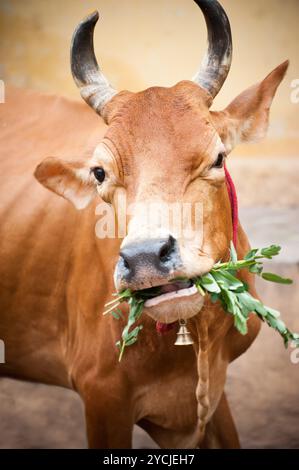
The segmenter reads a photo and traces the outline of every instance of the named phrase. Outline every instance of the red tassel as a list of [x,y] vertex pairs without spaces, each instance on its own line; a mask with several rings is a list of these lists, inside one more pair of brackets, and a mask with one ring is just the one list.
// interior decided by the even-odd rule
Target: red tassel
[[158,333],[162,335],[168,332],[174,328],[177,322],[169,323],[170,324],[163,323],[158,321],[157,323],[156,321],[156,329]]
[[227,187],[231,205],[232,214],[233,236],[233,243],[236,249],[237,238],[238,224],[238,203],[236,191],[233,181],[228,170],[227,169],[226,165],[224,163],[224,168],[226,180]]

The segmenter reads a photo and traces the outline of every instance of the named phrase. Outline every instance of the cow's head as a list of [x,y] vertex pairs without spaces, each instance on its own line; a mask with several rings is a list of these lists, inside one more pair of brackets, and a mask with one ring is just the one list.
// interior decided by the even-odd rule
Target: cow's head
[[[286,71],[288,62],[281,64],[262,81],[239,95],[227,108],[219,112],[209,111],[213,100],[223,84],[230,69],[232,50],[230,26],[225,13],[216,0],[195,0],[205,16],[208,32],[208,52],[193,81],[183,81],[170,88],[153,87],[138,93],[124,91],[117,93],[110,85],[98,67],[93,48],[93,30],[99,16],[95,12],[79,24],[74,34],[71,53],[72,74],[84,100],[105,120],[108,127],[104,138],[95,150],[91,159],[83,162],[64,162],[55,158],[47,159],[38,166],[35,175],[43,185],[68,199],[79,209],[83,209],[98,193],[103,200],[116,206],[123,195],[131,209],[126,235],[122,243],[119,259],[115,269],[115,283],[118,290],[129,287],[134,290],[144,289],[154,286],[164,286],[161,290],[162,296],[156,297],[146,304],[146,312],[160,321],[168,322],[193,316],[200,310],[203,300],[190,281],[172,281],[180,277],[191,279],[208,271],[216,261],[226,258],[232,234],[231,209],[225,182],[224,164],[226,157],[238,142],[247,142],[264,137],[267,128],[269,109],[276,90]],[[182,210],[197,206],[197,210],[191,209],[191,231],[186,235],[171,227],[181,225],[165,223],[164,217],[145,218],[145,206],[168,205],[178,211],[178,202]],[[196,215],[202,218],[202,228],[197,226]],[[180,216],[172,211],[173,219]]]

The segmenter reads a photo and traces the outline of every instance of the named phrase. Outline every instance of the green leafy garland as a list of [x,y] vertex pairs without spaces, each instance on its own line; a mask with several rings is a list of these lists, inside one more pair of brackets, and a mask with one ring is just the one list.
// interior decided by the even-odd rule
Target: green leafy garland
[[[285,348],[291,340],[299,347],[299,334],[292,333],[281,319],[278,311],[264,305],[249,294],[247,284],[236,277],[238,271],[244,268],[268,281],[284,284],[291,284],[293,280],[284,278],[272,273],[263,272],[262,259],[270,259],[279,254],[282,247],[275,245],[260,249],[253,249],[249,251],[243,260],[238,260],[234,246],[231,244],[229,261],[224,263],[219,262],[215,264],[209,273],[197,278],[192,279],[201,295],[209,294],[213,303],[220,301],[224,310],[234,316],[234,325],[242,335],[247,334],[247,321],[250,313],[254,313],[271,327],[278,331],[284,340]],[[107,309],[104,314],[110,313],[117,319],[123,318],[121,310],[116,308],[122,301],[127,301],[130,307],[127,324],[124,329],[120,340],[116,344],[119,349],[119,361],[121,361],[125,348],[135,343],[143,325],[139,325],[132,328],[141,316],[145,300],[158,294],[158,287],[142,291],[132,292],[129,288],[116,295],[115,299],[106,305]]]

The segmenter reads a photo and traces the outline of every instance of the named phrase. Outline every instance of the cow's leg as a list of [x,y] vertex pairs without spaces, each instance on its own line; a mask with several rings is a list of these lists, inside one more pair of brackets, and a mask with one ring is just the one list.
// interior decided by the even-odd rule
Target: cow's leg
[[207,425],[204,439],[201,445],[201,448],[220,448],[225,449],[240,448],[240,444],[237,432],[229,406],[227,400],[225,393],[223,393],[219,403],[211,419]]
[[87,435],[89,448],[132,448],[133,418],[129,403],[114,396],[111,389],[107,388],[101,393],[92,393],[85,401],[85,411]]
[[98,449],[103,448],[119,448],[130,449],[132,446],[132,439],[133,425],[131,421],[127,416],[123,416],[126,410],[117,410],[113,408],[102,409],[96,408],[86,410],[86,423],[88,443],[89,448],[94,448]]
[[[207,423],[204,438],[199,448],[213,449],[220,448],[226,449],[240,448],[240,445],[236,429],[225,394],[224,392],[219,403],[210,421]],[[139,424],[142,428],[146,430],[159,446],[163,448],[186,448],[193,446],[194,440],[194,427],[188,432],[183,433],[171,429],[167,429],[145,420],[142,420]],[[196,418],[193,424],[196,425]]]

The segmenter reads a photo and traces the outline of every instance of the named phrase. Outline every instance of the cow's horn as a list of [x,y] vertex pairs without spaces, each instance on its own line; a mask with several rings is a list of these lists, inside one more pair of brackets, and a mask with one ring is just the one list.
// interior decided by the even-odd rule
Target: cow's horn
[[193,78],[193,81],[207,90],[211,94],[213,98],[218,94],[229,72],[232,58],[232,41],[230,24],[227,16],[221,5],[215,0],[194,0],[201,9],[204,15],[207,27],[208,35],[208,49],[201,65],[200,69]]
[[73,77],[80,90],[82,98],[100,115],[103,109],[106,104],[117,92],[110,84],[99,68],[94,52],[93,35],[95,25],[98,21],[99,15],[97,10],[83,20],[77,27],[73,35],[71,47],[71,68]]

